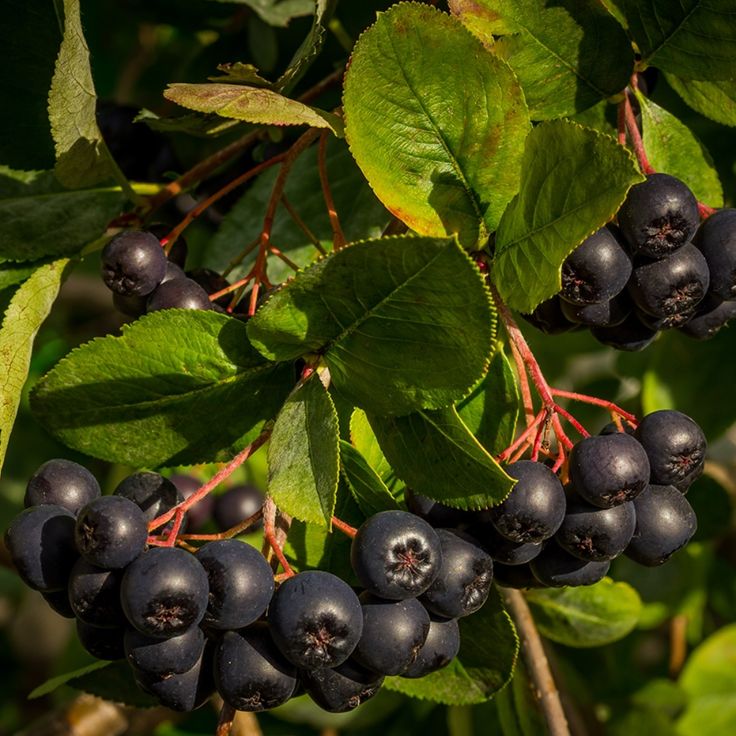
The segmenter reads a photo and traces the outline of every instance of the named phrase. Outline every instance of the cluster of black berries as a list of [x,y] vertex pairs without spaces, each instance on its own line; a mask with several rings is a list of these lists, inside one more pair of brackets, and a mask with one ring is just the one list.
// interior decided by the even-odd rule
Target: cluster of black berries
[[[79,641],[93,656],[105,660],[126,659],[139,686],[171,709],[186,711],[200,706],[215,690],[235,709],[256,711],[272,708],[305,691],[322,707],[331,711],[349,711],[376,693],[386,675],[423,676],[448,664],[458,652],[460,640],[457,618],[476,612],[487,599],[494,574],[491,556],[460,531],[436,530],[419,516],[403,511],[386,511],[370,517],[358,530],[352,546],[352,563],[363,590],[357,593],[344,580],[324,571],[307,571],[288,578],[275,590],[272,568],[255,548],[237,539],[208,541],[193,554],[177,547],[148,546],[148,523],[183,500],[183,494],[193,490],[188,476],[174,476],[179,487],[156,473],[137,473],[123,480],[112,496],[102,496],[95,476],[74,462],[55,460],[45,463],[29,481],[24,509],[6,532],[6,548],[27,585],[41,592],[56,611],[76,620]],[[253,492],[242,486],[218,497],[227,501],[219,515],[225,517],[236,508],[242,519],[258,510]]]
[[610,561],[622,553],[646,567],[660,565],[690,540],[698,526],[695,514],[684,495],[694,480],[703,472],[706,444],[703,432],[693,420],[678,411],[658,411],[645,416],[632,436],[609,424],[600,435],[584,438],[572,450],[569,457],[569,482],[566,488],[544,463],[522,460],[504,468],[518,482],[504,502],[490,510],[470,513],[447,508],[422,498],[412,497],[410,507],[433,523],[462,528],[493,557],[496,583],[509,587],[551,587],[589,585],[601,580],[609,571]]
[[[174,243],[167,256],[159,238],[166,236],[167,226],[152,226],[149,231],[126,230],[113,237],[102,250],[102,274],[104,282],[113,293],[113,302],[119,311],[130,317],[138,317],[145,313],[171,308],[208,310],[213,309],[222,311],[224,304],[210,301],[209,296],[229,286],[228,281],[211,269],[198,269],[184,273],[187,251],[186,243],[181,237]],[[226,296],[219,298],[227,304],[230,297]]]
[[678,328],[693,339],[708,339],[736,315],[736,209],[723,209],[710,216],[699,226],[698,202],[690,189],[680,180],[665,174],[652,174],[642,183],[631,189],[617,216],[618,226],[611,224],[591,235],[567,258],[562,267],[562,288],[558,295],[542,303],[526,319],[545,333],[555,334],[586,326],[601,343],[623,350],[641,350],[652,342],[661,329]]

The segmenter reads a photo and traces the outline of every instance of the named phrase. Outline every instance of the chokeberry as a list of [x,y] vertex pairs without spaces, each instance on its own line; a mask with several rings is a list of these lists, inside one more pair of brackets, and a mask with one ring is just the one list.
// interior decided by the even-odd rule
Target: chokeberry
[[52,609],[62,617],[75,620],[76,616],[70,604],[68,594],[66,588],[61,590],[46,592],[41,594]]
[[328,712],[339,713],[351,711],[374,696],[379,690],[384,680],[383,676],[361,666],[349,659],[337,668],[322,668],[315,670],[305,670],[300,674],[306,691],[315,703]]
[[[186,273],[186,276],[201,286],[209,296],[229,287],[230,283],[222,275],[211,269],[207,268],[198,268]],[[224,308],[228,307],[233,295],[229,293],[213,301],[214,303]]]
[[243,628],[256,621],[266,610],[274,591],[273,573],[268,563],[258,550],[246,543],[235,539],[208,542],[196,552],[196,557],[207,573],[209,584],[209,601],[203,623],[209,627],[222,630],[233,630]]
[[469,615],[479,610],[488,598],[493,577],[493,563],[489,554],[472,542],[472,538],[463,536],[462,533],[440,528],[438,532],[442,550],[442,562],[438,574],[421,599],[424,606],[435,615],[447,618],[456,618]]
[[113,304],[118,311],[129,317],[136,318],[141,316],[146,313],[146,309],[148,297],[144,296],[131,295],[129,296],[113,293]]
[[27,486],[24,502],[25,507],[47,504],[53,504],[64,507],[75,514],[85,505],[94,499],[100,496],[100,487],[94,476],[84,467],[74,462],[63,459],[54,459],[43,463],[30,479]]
[[714,295],[724,300],[736,300],[736,209],[729,208],[720,210],[709,217],[701,224],[694,238],[694,242],[704,256],[711,274],[711,289]]
[[499,505],[490,509],[490,517],[494,526],[500,534],[511,541],[519,543],[538,543],[554,535],[562,521],[565,511],[565,496],[563,488],[557,476],[546,466],[541,463],[527,460],[523,460],[506,466],[505,471],[517,481],[507,498]]
[[525,320],[544,333],[550,335],[561,334],[573,329],[576,326],[566,318],[563,312],[559,295],[556,295],[541,303],[529,314],[522,314]]
[[214,666],[215,683],[217,690],[225,702],[237,710],[255,712],[271,709],[286,702],[294,693],[297,686],[297,671],[295,666],[284,657],[272,640],[267,626],[262,623],[236,632],[226,632],[216,647]]
[[205,290],[195,282],[187,278],[176,278],[159,285],[151,294],[147,303],[147,312],[152,312],[171,308],[197,310],[212,310],[212,305]]
[[599,303],[580,305],[562,301],[562,311],[566,318],[571,322],[591,327],[613,327],[621,324],[629,315],[631,311],[631,302],[625,294],[620,294],[610,300]]
[[363,633],[351,658],[370,670],[381,675],[399,675],[413,663],[428,634],[430,619],[426,609],[415,598],[401,601],[386,601],[364,591],[360,597],[363,614]]
[[212,653],[206,646],[204,652],[194,666],[184,672],[161,677],[153,677],[139,670],[134,670],[134,676],[141,689],[157,698],[160,704],[167,708],[179,712],[190,712],[204,705],[214,692],[214,685],[212,659]]
[[590,236],[567,257],[562,266],[561,272],[562,288],[559,294],[563,300],[580,305],[607,302],[623,290],[629,279],[632,269],[631,261],[614,234],[609,228],[603,227]]
[[634,500],[636,512],[636,528],[632,539],[625,551],[626,555],[640,564],[648,566],[657,566],[663,564],[676,552],[687,544],[697,530],[697,520],[693,509],[680,491],[672,486],[651,485]]
[[401,511],[384,511],[373,515],[360,526],[351,546],[351,564],[362,585],[370,592],[382,598],[397,600],[418,596],[430,586],[439,571],[441,564],[441,544],[436,532],[428,523],[416,515]]
[[632,187],[618,213],[618,224],[634,254],[655,258],[661,258],[669,255],[685,244],[694,235],[699,223],[699,215],[696,198],[687,186],[677,178],[666,174],[650,174],[644,182]]
[[[185,264],[188,253],[188,247],[187,242],[184,236],[179,235],[170,248],[167,255],[168,260],[183,269]],[[155,223],[149,226],[149,231],[160,241],[167,236],[172,231],[172,226],[162,223]]]
[[457,619],[447,619],[430,616],[430,622],[428,634],[414,661],[401,675],[407,678],[419,678],[445,667],[458,653],[460,646],[460,634]]
[[[214,498],[214,504],[212,512],[215,524],[220,531],[224,531],[233,527],[249,518],[262,509],[265,498],[264,494],[253,485],[244,484],[232,487]],[[262,525],[262,520],[254,524],[252,529],[259,529]]]
[[97,627],[124,626],[125,620],[120,603],[120,582],[123,574],[118,570],[104,570],[91,564],[81,557],[72,569],[68,586],[68,595],[71,606],[78,618],[85,623]]
[[653,316],[663,318],[692,312],[704,298],[709,287],[710,275],[706,261],[701,252],[694,245],[686,244],[675,253],[664,259],[640,263],[634,269],[628,287],[628,291],[634,303],[644,312]]
[[125,631],[124,646],[126,659],[134,669],[150,678],[161,678],[186,672],[196,665],[204,652],[205,640],[201,627],[193,626],[180,635],[164,639],[147,636],[132,628]]
[[625,433],[586,437],[576,444],[570,452],[569,461],[570,480],[577,493],[588,502],[601,508],[607,508],[633,500],[646,486],[649,481],[650,467],[647,454],[641,444],[633,437]]
[[603,509],[592,505],[574,495],[568,502],[567,511],[562,524],[555,537],[558,544],[569,553],[583,560],[598,561],[610,560],[622,553],[631,540],[635,529],[636,517],[633,504],[630,502]]
[[102,251],[102,274],[104,282],[112,291],[125,296],[145,296],[151,293],[160,283],[166,273],[167,259],[158,239],[149,232],[135,231],[125,231],[112,238]]
[[119,569],[125,567],[141,554],[145,547],[148,534],[146,521],[143,513],[137,505],[128,499],[120,496],[103,496],[94,500],[81,509],[78,515],[75,533],[76,545],[81,555],[91,564],[106,569]]
[[586,561],[572,555],[555,544],[548,544],[539,556],[530,563],[530,568],[537,580],[547,587],[580,586],[592,585],[604,578],[610,567],[610,561]]
[[302,669],[337,666],[346,660],[354,650],[361,636],[363,627],[363,616],[360,602],[350,586],[335,575],[321,571],[305,571],[285,580],[276,591],[269,606],[268,621],[273,639],[286,658]]
[[619,350],[630,352],[641,351],[653,342],[658,335],[658,331],[644,324],[639,318],[636,313],[632,312],[619,324],[614,326],[596,327],[591,327],[591,334],[601,343]]
[[121,603],[126,616],[131,625],[144,634],[155,637],[171,637],[182,633],[192,626],[199,624],[206,611],[209,591],[207,574],[195,556],[179,548],[165,547],[154,547],[138,557],[125,571],[121,585]]
[[688,321],[680,327],[680,331],[691,338],[701,340],[710,339],[732,320],[736,318],[736,301],[724,301],[714,305],[711,301],[707,305],[702,303]]
[[641,420],[635,435],[647,454],[650,466],[651,482],[658,485],[674,485],[684,490],[699,476],[705,463],[706,439],[702,429],[688,416],[680,412],[672,410],[660,410],[647,415]]
[[405,490],[405,501],[410,512],[424,519],[434,527],[457,527],[472,520],[473,514],[464,510],[452,508],[421,494],[417,493],[410,489]]
[[50,504],[29,507],[19,514],[11,523],[5,534],[5,543],[11,558],[20,576],[29,587],[42,592],[51,592],[66,588],[71,570],[78,557],[74,542],[75,519],[71,511],[64,507]]
[[[214,499],[211,494],[205,496],[198,501],[195,505],[188,509],[186,516],[187,528],[191,533],[196,533],[202,530],[211,518],[214,505]],[[183,499],[186,500],[198,490],[202,484],[199,480],[192,476],[181,474],[173,474],[169,479],[177,488]]]
[[491,557],[495,561],[507,565],[520,565],[528,562],[538,555],[542,548],[542,543],[524,543],[512,542],[501,535],[489,521],[471,526],[467,531]]
[[159,474],[152,472],[139,472],[127,477],[120,482],[114,491],[114,495],[126,498],[133,502],[142,510],[146,522],[150,522],[183,501],[183,497],[173,483]]
[[496,584],[504,587],[516,589],[524,589],[544,587],[534,575],[531,570],[530,563],[515,565],[509,565],[496,562],[494,565],[494,577]]
[[87,624],[77,618],[76,625],[78,638],[84,649],[94,657],[98,659],[111,661],[121,659],[125,656],[123,645],[124,628],[116,627],[98,627]]

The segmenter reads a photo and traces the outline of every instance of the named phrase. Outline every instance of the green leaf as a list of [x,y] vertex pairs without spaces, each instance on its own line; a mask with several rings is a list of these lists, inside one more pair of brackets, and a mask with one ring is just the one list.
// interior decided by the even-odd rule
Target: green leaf
[[464,423],[485,449],[492,455],[498,455],[513,442],[520,406],[520,399],[515,374],[503,350],[503,346],[499,343],[485,376],[465,399],[458,403],[457,412]]
[[73,191],[64,190],[51,172],[30,172],[16,171],[0,166],[0,259],[27,261],[45,257],[75,254],[103,233],[109,221],[120,212],[125,199],[119,188],[84,189]]
[[[449,9],[478,34],[484,34],[488,38],[500,34],[493,44],[494,53],[507,61],[519,78],[532,119],[550,119],[570,115],[588,108],[600,100],[621,92],[626,86],[633,71],[634,57],[630,42],[618,22],[598,3],[582,3],[578,0],[559,0],[553,4],[540,0],[475,0],[471,3],[461,0],[451,0]],[[506,23],[506,30],[499,29],[499,23]]]
[[473,436],[453,408],[434,411],[422,411],[400,417],[384,417],[369,415],[369,420],[384,453],[396,473],[415,491],[452,507],[472,510],[483,509],[498,504],[509,494],[514,482]]
[[485,370],[495,330],[495,317],[487,289],[474,263],[453,240],[404,236],[356,243],[319,261],[276,291],[248,323],[248,333],[254,346],[270,359],[285,360],[316,352],[322,353],[336,389],[352,404],[380,414],[404,414],[421,407],[444,407],[466,394]]
[[654,170],[666,172],[682,180],[688,185],[699,200],[713,207],[723,207],[723,191],[712,159],[708,151],[687,126],[681,122],[676,117],[638,93],[637,98],[640,104],[643,127],[643,142],[649,160]]
[[166,133],[181,133],[204,138],[215,138],[236,128],[246,126],[241,121],[226,119],[214,114],[206,114],[193,112],[171,117],[161,117],[149,110],[143,109],[137,115],[134,122],[143,122],[153,130]]
[[328,17],[332,12],[336,3],[329,0],[315,0],[313,23],[306,37],[294,54],[286,69],[276,83],[276,87],[286,94],[297,84],[311,64],[319,54],[325,41],[325,25]]
[[[391,219],[390,215],[376,198],[353,159],[344,141],[330,137],[327,145],[326,166],[336,210],[348,242],[378,237]],[[221,272],[235,259],[245,246],[259,235],[263,226],[263,217],[278,172],[275,168],[262,174],[228,213],[206,252],[204,265]],[[318,154],[317,147],[313,146],[299,156],[286,183],[284,194],[289,203],[306,226],[327,251],[332,247],[333,233],[322,192],[317,161]],[[285,207],[281,206],[277,210],[272,231],[272,241],[299,266],[305,267],[316,259],[318,252],[304,231],[298,226]],[[293,271],[281,260],[273,257],[268,260],[268,278],[273,283],[278,283],[293,275]],[[253,265],[257,253],[253,251],[229,275],[232,280],[244,277]]]
[[164,92],[165,98],[183,107],[203,113],[214,113],[220,116],[262,125],[286,126],[291,125],[304,125],[331,130],[335,135],[342,136],[342,121],[337,116],[283,96],[270,89],[222,83],[209,83],[201,84],[173,83]]
[[0,118],[0,162],[13,168],[46,169],[53,167],[55,159],[47,108],[47,100],[62,35],[54,2],[29,2],[25,0],[0,0],[0,12],[6,21],[0,24],[0,46],[3,50],[3,72],[0,78],[0,99],[3,103]]
[[396,475],[383,453],[365,412],[361,409],[355,409],[351,415],[349,431],[351,443],[361,454],[382,480],[384,484],[395,492],[403,487],[403,483]]
[[41,325],[49,313],[58,293],[68,261],[61,260],[39,267],[18,289],[11,300],[0,327],[0,363],[2,367],[0,374],[0,471],[3,465],[10,435],[17,414],[22,392],[29,370],[34,339]]
[[678,734],[685,736],[692,736],[704,734],[723,734],[732,733],[736,727],[736,624],[730,624],[717,631],[696,648],[687,661],[678,682],[689,696],[688,708],[678,722]]
[[87,674],[95,672],[110,666],[110,661],[96,661],[90,664],[73,671],[56,676],[49,679],[30,692],[27,699],[32,700],[51,694],[60,687],[69,683],[69,681]]
[[313,374],[289,396],[277,416],[268,448],[268,493],[283,511],[302,521],[329,526],[334,512],[339,474],[339,433],[337,413],[328,392],[317,373]]
[[658,67],[665,71],[691,78],[709,80],[721,80],[736,78],[736,27],[732,0],[679,0],[675,4],[669,0],[615,0],[616,7],[625,18],[630,35],[636,44],[646,64]]
[[144,317],[124,327],[122,336],[98,338],[71,352],[35,386],[30,404],[38,419],[66,445],[95,457],[136,467],[189,464],[230,458],[258,435],[265,421],[273,419],[294,383],[292,366],[267,362],[249,345],[244,323],[210,311],[164,310]]
[[608,577],[592,586],[531,590],[527,593],[527,599],[540,632],[546,637],[556,642],[573,647],[596,647],[616,641],[627,635],[637,625],[641,608],[641,601],[635,589],[625,583],[614,582]]
[[459,654],[447,667],[419,679],[394,677],[386,678],[385,687],[417,698],[426,699],[450,705],[469,705],[483,702],[491,697],[508,683],[512,675],[518,652],[519,643],[514,627],[502,604],[498,592],[494,586],[485,605],[476,613],[459,621],[461,641]]
[[305,16],[312,14],[314,10],[314,0],[215,0],[219,2],[246,5],[255,11],[262,20],[271,25],[276,26],[286,27],[293,18]]
[[40,266],[44,265],[48,261],[40,260],[41,261],[24,262],[20,263],[12,262],[0,262],[0,291],[23,282],[37,270]]
[[340,459],[342,472],[351,493],[363,513],[367,516],[389,509],[398,509],[399,505],[396,501],[379,475],[369,464],[356,448],[346,441],[340,440]]
[[356,43],[346,76],[343,103],[346,122],[346,135],[355,158],[379,198],[393,214],[418,233],[437,237],[456,232],[462,244],[471,249],[481,244],[495,228],[507,204],[518,189],[523,142],[529,129],[528,113],[519,84],[508,66],[489,52],[457,19],[422,4],[400,3],[379,16],[376,23]]
[[64,33],[48,98],[48,112],[56,153],[55,175],[67,188],[79,188],[92,185],[112,176],[111,160],[96,121],[96,94],[90,66],[89,53],[82,29],[79,0],[63,0],[63,19]]
[[493,273],[493,279],[502,298],[512,307],[522,312],[531,312],[541,302],[557,293],[561,287],[560,269],[564,260],[583,240],[601,227],[614,216],[631,186],[643,180],[630,153],[611,138],[568,121],[554,121],[537,126],[528,137],[524,157],[521,190],[508,207],[498,228]]
[[687,79],[671,74],[665,74],[667,81],[690,107],[701,114],[717,122],[730,126],[736,126],[736,79],[720,81],[700,81]]
[[498,709],[498,714],[504,736],[536,736],[546,732],[546,728],[544,718],[540,710],[539,702],[533,691],[527,675],[523,660],[516,663],[512,680],[509,685],[498,693],[495,699]]

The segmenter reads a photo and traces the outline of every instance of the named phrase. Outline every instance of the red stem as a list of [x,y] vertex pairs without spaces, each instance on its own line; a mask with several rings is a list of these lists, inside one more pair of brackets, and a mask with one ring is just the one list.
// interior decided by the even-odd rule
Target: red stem
[[590,434],[582,425],[577,419],[564,409],[557,404],[554,411],[566,419],[582,437],[589,437]]
[[553,388],[550,392],[555,396],[606,408],[609,412],[614,413],[625,419],[636,427],[637,421],[636,416],[624,410],[612,402],[607,400],[574,392]]
[[633,147],[641,168],[645,174],[652,174],[656,172],[649,162],[645,150],[640,132],[638,128],[629,95],[626,94],[623,102],[624,106],[625,120],[627,130]]
[[284,575],[291,578],[295,573],[289,564],[285,557],[276,535],[276,504],[269,495],[265,500],[263,509],[264,529],[264,540],[273,552],[284,571]]
[[325,201],[330,222],[333,234],[333,241],[334,249],[338,250],[344,246],[346,241],[332,195],[329,183],[326,164],[326,149],[329,133],[328,131],[324,131],[321,135],[318,154],[318,166],[323,195]]
[[510,342],[511,352],[517,368],[517,373],[519,380],[520,391],[525,415],[525,422],[528,427],[534,421],[534,409],[533,402],[527,374],[522,360],[515,343]]
[[701,219],[706,219],[715,213],[717,210],[708,206],[702,202],[698,202],[698,209]]
[[625,146],[626,144],[626,120],[625,109],[626,91],[624,91],[624,99],[617,105],[617,125],[618,141],[620,145]]
[[543,423],[547,414],[547,410],[543,408],[537,415],[521,435],[507,448],[496,458],[498,462],[504,462],[522,446],[525,450],[529,445],[537,427]]
[[357,532],[356,528],[342,521],[333,515],[332,520],[332,526],[345,534],[351,538],[355,538]]

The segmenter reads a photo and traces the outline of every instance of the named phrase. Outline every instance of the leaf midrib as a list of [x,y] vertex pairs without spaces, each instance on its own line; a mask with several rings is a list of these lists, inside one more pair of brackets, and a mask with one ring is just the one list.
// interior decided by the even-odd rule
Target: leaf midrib
[[700,0],[697,0],[691,11],[687,13],[687,14],[672,32],[667,37],[663,38],[662,42],[648,54],[647,59],[651,60],[677,36],[692,15],[701,8],[701,4]]

